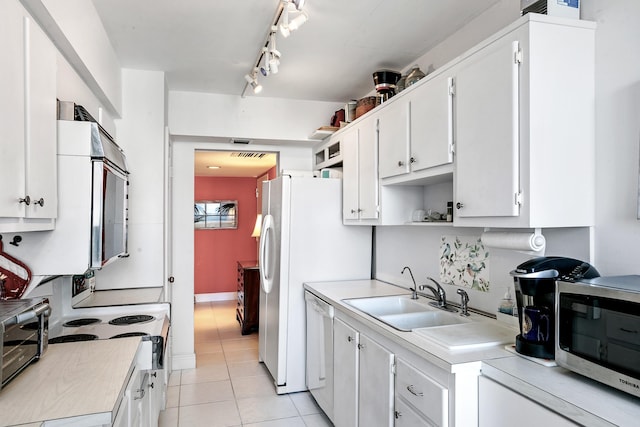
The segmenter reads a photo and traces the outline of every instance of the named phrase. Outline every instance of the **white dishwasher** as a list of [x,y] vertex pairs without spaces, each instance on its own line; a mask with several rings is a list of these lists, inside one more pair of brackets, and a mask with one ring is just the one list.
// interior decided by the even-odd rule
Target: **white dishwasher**
[[308,389],[318,404],[333,423],[333,327],[334,309],[331,305],[305,290],[306,312],[306,340],[306,381]]

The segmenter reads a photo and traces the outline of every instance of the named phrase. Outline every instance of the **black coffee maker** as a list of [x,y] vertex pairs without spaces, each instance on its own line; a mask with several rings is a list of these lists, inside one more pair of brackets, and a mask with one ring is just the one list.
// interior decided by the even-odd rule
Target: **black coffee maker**
[[576,259],[561,257],[538,257],[522,263],[509,274],[514,277],[514,282],[520,329],[520,333],[516,338],[515,348],[518,353],[529,356],[548,359],[555,359],[555,298],[556,280],[571,281],[594,278],[600,276],[597,270],[588,263]]

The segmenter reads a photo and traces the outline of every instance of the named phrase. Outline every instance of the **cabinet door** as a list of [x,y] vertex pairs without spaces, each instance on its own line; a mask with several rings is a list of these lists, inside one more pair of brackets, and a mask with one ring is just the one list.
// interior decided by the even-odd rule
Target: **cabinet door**
[[396,399],[395,402],[396,407],[394,412],[395,418],[395,422],[394,427],[438,427],[424,418],[416,412],[407,404],[401,399]]
[[337,318],[334,318],[334,418],[333,422],[336,427],[352,427],[358,425],[358,386],[357,375],[359,366],[358,359],[358,347],[359,336],[358,332]]
[[413,172],[453,162],[453,78],[447,74],[442,74],[426,82],[412,93],[410,99],[410,129],[411,155],[409,161]]
[[359,173],[358,150],[358,128],[345,130],[340,137],[341,148],[343,160],[343,220],[357,220],[359,216]]
[[363,334],[360,334],[359,351],[359,382],[358,405],[359,410],[358,419],[358,425],[362,427],[392,426],[394,421],[393,406],[394,391],[392,366],[394,361],[394,355],[383,347]]
[[23,10],[18,1],[1,1],[0,6],[0,50],[3,54],[2,73],[0,80],[0,174],[0,217],[24,217],[24,205],[17,201],[25,197],[24,188],[25,169],[24,165],[24,50]]
[[409,104],[404,98],[397,100],[382,110],[379,115],[379,138],[378,142],[379,146],[379,172],[381,178],[385,178],[398,175],[409,173]]
[[518,43],[507,38],[495,42],[461,63],[455,78],[455,129],[457,134],[455,144],[456,161],[455,176],[455,195],[456,217],[507,217],[519,215],[518,194],[519,190],[519,67],[517,59]]
[[514,425],[514,419],[519,427],[535,427],[542,426],[565,427],[576,427],[576,424],[521,395],[485,377],[479,376],[479,402],[478,406],[479,412],[479,427],[510,427]]
[[359,126],[358,141],[359,175],[359,199],[360,219],[369,220],[378,219],[379,215],[379,193],[378,170],[378,145],[376,132],[377,123],[375,118],[368,118]]
[[30,196],[31,202],[26,208],[26,218],[57,218],[57,197],[56,96],[56,50],[52,43],[33,20],[26,18],[25,25],[27,66],[25,70],[26,96],[25,116],[26,124],[25,149],[25,166],[26,172],[25,193]]

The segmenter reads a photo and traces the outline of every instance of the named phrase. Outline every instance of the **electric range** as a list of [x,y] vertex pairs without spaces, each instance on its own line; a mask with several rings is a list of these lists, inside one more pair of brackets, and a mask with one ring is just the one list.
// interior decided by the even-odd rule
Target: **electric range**
[[49,344],[54,345],[66,342],[81,341],[101,339],[117,339],[122,337],[141,336],[142,346],[138,359],[138,363],[141,369],[159,369],[163,368],[170,324],[170,304],[159,302],[98,306],[75,308],[81,300],[93,296],[94,292],[111,292],[109,291],[95,291],[91,286],[84,290],[82,298],[78,300],[79,293],[74,291],[75,296],[70,295],[65,287],[58,306],[53,310],[49,320]]

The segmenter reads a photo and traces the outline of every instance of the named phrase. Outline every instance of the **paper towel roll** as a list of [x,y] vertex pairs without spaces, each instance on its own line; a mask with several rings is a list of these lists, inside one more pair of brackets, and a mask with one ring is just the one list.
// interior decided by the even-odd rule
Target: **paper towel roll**
[[482,241],[485,246],[503,249],[507,249],[525,251],[532,251],[537,252],[542,251],[545,247],[546,241],[544,236],[540,234],[516,232],[484,232],[481,236]]

